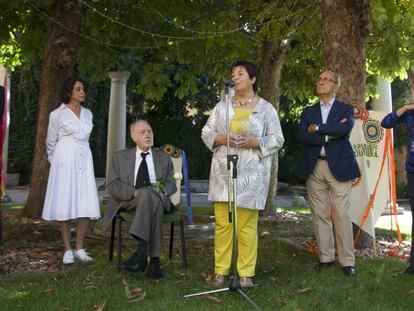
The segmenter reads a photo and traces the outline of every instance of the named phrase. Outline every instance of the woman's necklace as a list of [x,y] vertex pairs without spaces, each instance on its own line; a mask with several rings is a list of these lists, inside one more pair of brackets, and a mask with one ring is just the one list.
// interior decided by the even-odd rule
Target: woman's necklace
[[256,97],[256,94],[255,94],[249,98],[244,102],[241,100],[234,98],[233,99],[233,107],[251,107],[253,104]]

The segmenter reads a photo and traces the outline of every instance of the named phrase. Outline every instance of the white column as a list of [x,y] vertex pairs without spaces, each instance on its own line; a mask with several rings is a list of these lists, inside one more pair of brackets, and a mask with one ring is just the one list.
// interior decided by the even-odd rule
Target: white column
[[120,150],[125,149],[126,135],[126,82],[130,75],[130,72],[123,72],[110,72],[109,77],[111,80],[111,87],[109,111],[108,122],[107,148],[106,165],[106,176],[107,176],[110,163],[113,153]]
[[377,77],[377,85],[379,93],[379,97],[378,99],[374,99],[373,102],[372,109],[376,111],[384,111],[388,113],[392,111],[392,99],[391,86],[391,82],[387,80],[385,80],[379,77]]

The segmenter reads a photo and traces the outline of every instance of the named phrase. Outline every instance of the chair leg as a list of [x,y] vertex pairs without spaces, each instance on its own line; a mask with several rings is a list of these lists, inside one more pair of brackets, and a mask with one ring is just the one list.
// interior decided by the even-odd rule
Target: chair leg
[[116,220],[116,216],[112,219],[111,234],[110,239],[109,252],[109,256],[108,260],[111,261],[113,260],[114,245],[115,235]]
[[180,234],[182,250],[183,265],[185,269],[187,269],[187,265],[186,248],[185,243],[184,226],[184,221],[183,216],[181,216],[180,221]]
[[122,260],[122,219],[120,216],[116,216],[117,218],[117,227],[118,231],[117,238],[117,267],[118,269],[120,265]]
[[170,236],[169,253],[169,257],[171,260],[173,251],[174,233],[174,222],[171,222],[170,229]]

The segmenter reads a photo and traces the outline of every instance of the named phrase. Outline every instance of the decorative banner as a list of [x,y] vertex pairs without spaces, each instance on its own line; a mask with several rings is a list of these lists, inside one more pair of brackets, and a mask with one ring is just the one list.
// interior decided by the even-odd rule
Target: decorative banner
[[6,164],[5,160],[6,156],[5,153],[7,152],[5,147],[7,128],[8,102],[7,98],[8,94],[8,85],[7,72],[4,67],[0,65],[0,149],[0,199],[4,198],[6,186]]
[[392,132],[381,127],[381,121],[387,113],[376,111],[369,111],[355,105],[355,124],[351,134],[350,139],[361,173],[361,177],[354,181],[352,185],[350,214],[352,222],[360,226],[362,229],[373,237],[375,237],[375,223],[386,207],[391,202],[396,212],[395,197],[395,177],[393,152],[392,143]]

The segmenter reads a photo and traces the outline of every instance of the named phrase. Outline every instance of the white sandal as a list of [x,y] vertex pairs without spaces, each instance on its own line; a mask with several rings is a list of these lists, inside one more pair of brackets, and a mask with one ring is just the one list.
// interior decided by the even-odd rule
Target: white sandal
[[254,286],[252,280],[252,278],[250,277],[240,277],[239,282],[240,280],[240,287],[243,288],[247,288],[252,287]]
[[226,280],[226,276],[220,274],[216,274],[212,282],[215,287],[219,287],[223,285]]

